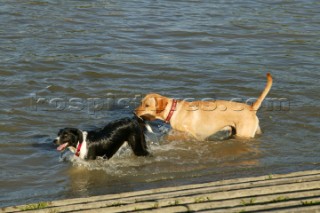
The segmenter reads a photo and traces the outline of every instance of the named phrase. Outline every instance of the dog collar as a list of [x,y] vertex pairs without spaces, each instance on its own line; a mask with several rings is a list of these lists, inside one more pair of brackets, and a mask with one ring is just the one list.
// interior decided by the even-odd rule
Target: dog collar
[[173,114],[176,109],[177,104],[177,100],[173,99],[173,102],[169,113],[166,119],[165,120],[166,123],[170,123],[170,120]]
[[75,155],[78,157],[79,157],[82,144],[83,143],[78,142],[78,143]]

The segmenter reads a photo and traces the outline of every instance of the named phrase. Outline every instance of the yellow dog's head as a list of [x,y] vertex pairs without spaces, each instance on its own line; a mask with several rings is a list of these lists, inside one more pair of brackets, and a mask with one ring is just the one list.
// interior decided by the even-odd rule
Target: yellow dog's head
[[144,97],[142,101],[140,106],[135,109],[135,113],[137,116],[142,118],[146,120],[152,120],[159,119],[164,120],[163,116],[163,112],[165,109],[168,103],[168,98],[160,95],[158,94],[156,94],[152,93],[154,94],[149,94]]

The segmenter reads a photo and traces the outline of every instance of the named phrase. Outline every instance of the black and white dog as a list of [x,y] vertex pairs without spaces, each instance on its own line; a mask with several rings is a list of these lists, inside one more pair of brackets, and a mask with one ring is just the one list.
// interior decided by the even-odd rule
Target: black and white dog
[[93,160],[97,158],[98,156],[109,159],[116,153],[125,142],[127,142],[133,151],[134,154],[138,156],[147,156],[151,154],[148,152],[144,133],[145,124],[143,120],[135,116],[132,118],[125,118],[118,120],[112,122],[108,124],[103,128],[91,131],[82,131],[78,129],[74,128],[65,128],[60,130],[57,138],[53,142],[57,145],[59,145],[57,149],[59,151],[63,151],[67,148],[74,152],[76,156],[80,157],[82,159]]

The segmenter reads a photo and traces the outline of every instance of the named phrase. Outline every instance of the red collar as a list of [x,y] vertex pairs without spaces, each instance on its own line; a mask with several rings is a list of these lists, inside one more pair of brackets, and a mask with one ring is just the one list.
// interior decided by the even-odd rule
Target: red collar
[[78,157],[79,157],[82,144],[83,143],[78,142],[78,143],[75,155]]
[[166,123],[170,123],[170,120],[173,114],[176,109],[177,104],[177,100],[173,99],[173,102],[169,113],[166,119],[165,120]]

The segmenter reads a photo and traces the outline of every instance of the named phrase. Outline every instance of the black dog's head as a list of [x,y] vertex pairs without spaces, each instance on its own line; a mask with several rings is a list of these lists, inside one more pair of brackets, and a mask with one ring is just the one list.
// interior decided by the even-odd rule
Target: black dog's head
[[58,136],[53,142],[54,144],[59,145],[57,149],[59,151],[63,151],[68,147],[70,146],[76,148],[78,142],[81,143],[83,142],[83,136],[82,132],[78,129],[74,128],[64,128],[59,131]]

